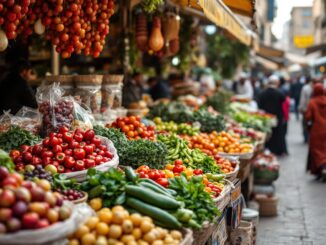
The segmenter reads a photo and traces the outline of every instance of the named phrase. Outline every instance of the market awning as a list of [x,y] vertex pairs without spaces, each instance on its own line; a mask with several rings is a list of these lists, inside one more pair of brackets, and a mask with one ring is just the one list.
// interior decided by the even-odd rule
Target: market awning
[[315,45],[307,48],[306,50],[306,54],[310,54],[316,52],[321,52],[322,54],[326,54],[326,45],[324,42],[323,44]]
[[241,42],[248,46],[252,45],[254,37],[253,32],[241,22],[229,8],[225,4],[222,0],[172,0],[177,4],[183,7],[189,7],[194,8],[201,11],[206,15],[209,20],[218,26],[226,30]]
[[224,3],[234,12],[241,15],[247,16],[252,18],[254,14],[255,10],[255,0],[223,0]]
[[279,64],[277,64],[277,63],[270,60],[264,57],[259,56],[255,56],[255,61],[260,64],[267,69],[272,70],[278,70],[279,68]]
[[270,57],[283,58],[284,56],[284,51],[278,49],[262,44],[260,44],[258,49],[257,52],[258,55],[266,57]]

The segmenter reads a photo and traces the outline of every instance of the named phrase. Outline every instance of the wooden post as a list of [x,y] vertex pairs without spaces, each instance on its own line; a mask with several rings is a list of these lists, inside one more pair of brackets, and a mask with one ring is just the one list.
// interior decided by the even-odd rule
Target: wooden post
[[60,73],[60,57],[58,52],[56,51],[55,46],[52,46],[51,59],[51,71],[53,75],[59,75]]

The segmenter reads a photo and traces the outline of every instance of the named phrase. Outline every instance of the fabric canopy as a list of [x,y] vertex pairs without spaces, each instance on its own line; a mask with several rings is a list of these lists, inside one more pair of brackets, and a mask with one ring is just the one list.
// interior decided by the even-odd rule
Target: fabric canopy
[[250,17],[253,17],[255,10],[255,0],[223,0],[224,3],[234,12],[238,14]]

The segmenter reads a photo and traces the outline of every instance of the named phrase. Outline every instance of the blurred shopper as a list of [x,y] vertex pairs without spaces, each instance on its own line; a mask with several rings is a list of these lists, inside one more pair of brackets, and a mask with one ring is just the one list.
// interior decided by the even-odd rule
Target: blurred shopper
[[313,90],[313,94],[311,99],[308,105],[307,110],[305,116],[306,120],[312,125],[309,128],[309,149],[307,169],[313,174],[319,178],[321,177],[326,178],[326,115],[326,98],[324,89],[323,84],[319,83],[314,85]]
[[151,96],[153,100],[156,100],[164,98],[169,98],[171,97],[171,93],[168,85],[165,81],[156,77],[150,77],[147,82],[149,86],[149,91],[148,91]]
[[141,73],[137,73],[137,72],[133,74],[131,80],[130,80],[124,85],[123,90],[123,106],[127,108],[132,103],[140,101],[142,99],[143,91],[143,85],[144,81],[143,76]]
[[251,83],[249,79],[248,81],[248,77],[246,73],[242,72],[239,79],[234,85],[234,91],[236,94],[236,98],[239,99],[245,99],[249,100],[253,99],[254,93],[254,91]]
[[272,129],[272,135],[268,142],[266,143],[266,147],[272,152],[277,155],[283,155],[287,153],[284,130],[284,119],[283,104],[286,99],[284,95],[278,90],[279,84],[279,77],[273,75],[268,78],[268,85],[267,89],[263,91],[260,95],[258,100],[258,104],[259,108],[263,110],[276,116],[278,121],[277,126]]
[[303,115],[302,124],[303,131],[304,143],[307,143],[308,141],[308,135],[307,124],[304,116],[306,112],[308,105],[313,89],[313,85],[315,82],[316,81],[308,78],[306,79],[306,83],[303,87],[301,92],[299,106],[299,110],[302,114]]
[[12,114],[16,114],[23,106],[25,106],[33,108],[37,108],[37,102],[33,91],[29,85],[28,86],[28,81],[34,76],[33,73],[31,64],[26,60],[20,60],[15,63],[12,66],[9,70],[8,73],[4,74],[0,82],[0,114],[2,114],[4,110],[10,110]]
[[294,101],[294,109],[295,115],[297,120],[299,120],[299,105],[301,92],[305,81],[305,78],[303,77],[295,80],[294,83],[291,84],[290,91],[290,95],[291,97]]

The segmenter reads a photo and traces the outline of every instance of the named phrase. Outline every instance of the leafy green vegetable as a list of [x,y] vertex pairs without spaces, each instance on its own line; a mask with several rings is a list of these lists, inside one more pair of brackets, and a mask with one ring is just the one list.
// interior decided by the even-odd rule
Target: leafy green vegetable
[[142,2],[142,6],[145,12],[150,13],[148,14],[155,12],[158,7],[164,3],[164,0],[143,0]]
[[61,174],[55,174],[54,173],[53,178],[51,185],[53,190],[60,189],[60,190],[75,189],[79,190],[80,188],[80,184],[76,181],[78,180],[71,178],[73,179],[68,179],[65,175]]
[[176,178],[169,179],[169,189],[173,189],[177,192],[176,196],[176,200],[183,202],[185,204],[185,208],[192,210],[195,216],[193,218],[197,223],[202,225],[205,221],[212,222],[220,215],[220,213],[215,204],[212,198],[209,193],[205,191],[205,185],[203,184],[202,177],[197,176],[193,177],[188,180],[186,176],[183,172],[179,177],[174,177]]
[[6,132],[0,134],[0,148],[8,152],[13,149],[18,149],[23,145],[33,145],[39,143],[41,139],[40,137],[36,136],[25,130],[17,126],[11,126],[11,128]]
[[225,124],[224,117],[219,115],[218,116],[214,115],[207,110],[207,108],[202,108],[194,112],[194,116],[192,120],[200,123],[201,125],[200,129],[202,132],[206,132],[209,133],[213,131],[215,131],[219,132],[224,130],[225,128]]
[[125,199],[125,187],[127,183],[126,177],[125,177],[124,173],[114,168],[110,168],[110,169],[104,172],[99,171],[93,168],[90,168],[87,173],[87,177],[86,181],[81,184],[81,190],[88,192],[90,198],[101,197],[103,200],[103,207],[110,207],[114,205],[120,205],[124,203]]
[[220,91],[219,91],[215,94],[212,96],[208,97],[207,101],[205,105],[208,106],[212,106],[214,109],[215,110],[223,114],[228,114],[230,111],[230,103],[232,95],[232,93],[227,91],[222,90]]
[[117,129],[110,128],[106,128],[99,126],[95,126],[94,129],[96,134],[101,136],[106,137],[112,141],[118,152],[119,158],[119,162],[123,165],[131,166],[136,168],[144,164],[148,165],[152,168],[156,168],[163,165],[165,162],[167,154],[166,148],[164,144],[160,142],[154,142],[147,140],[142,139],[140,140],[133,140],[129,141],[124,134]]
[[12,160],[8,154],[4,151],[0,149],[0,166],[3,166],[7,168],[9,172],[13,172],[15,170],[15,166]]

